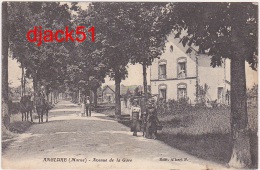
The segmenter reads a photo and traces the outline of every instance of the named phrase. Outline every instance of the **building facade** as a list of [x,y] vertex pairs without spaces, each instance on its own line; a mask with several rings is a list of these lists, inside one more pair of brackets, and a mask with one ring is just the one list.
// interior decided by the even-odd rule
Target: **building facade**
[[160,57],[160,59],[155,59],[150,69],[151,75],[150,79],[151,89],[151,93],[154,95],[158,95],[158,98],[180,100],[178,99],[184,98],[188,99],[191,104],[195,104],[198,100],[201,90],[199,89],[204,88],[207,101],[217,101],[218,103],[229,104],[230,84],[230,61],[227,59],[223,61],[222,66],[214,68],[210,66],[211,61],[211,57],[206,54],[198,54],[194,48],[192,48],[192,52],[188,55],[186,52],[188,48],[186,48],[180,43],[178,39],[174,39],[174,35],[170,35],[167,42],[165,51]]
[[111,87],[107,85],[108,86],[105,86],[102,92],[102,102],[107,103],[115,103],[115,92]]

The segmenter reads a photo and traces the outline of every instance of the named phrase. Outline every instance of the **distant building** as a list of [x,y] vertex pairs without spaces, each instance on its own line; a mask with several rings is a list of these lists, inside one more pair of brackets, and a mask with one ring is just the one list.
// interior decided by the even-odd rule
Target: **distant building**
[[107,86],[104,87],[102,91],[102,102],[107,103],[115,103],[115,92],[111,87],[107,85]]
[[[100,95],[103,96],[100,98],[102,98],[101,102],[108,103],[115,103],[115,85],[106,85],[103,89]],[[125,95],[127,94],[134,95],[135,93],[136,88],[138,88],[138,90],[141,94],[143,91],[143,86],[139,85],[135,85],[127,86],[121,85],[120,88],[120,94],[121,98]]]
[[199,90],[198,85],[203,87],[206,84],[208,88],[207,90],[206,97],[209,101],[217,100],[218,103],[229,104],[230,102],[230,62],[228,59],[224,60],[221,67],[214,68],[210,66],[211,61],[211,57],[206,54],[198,54],[193,47],[191,54],[186,54],[187,49],[180,43],[178,39],[174,39],[174,35],[173,34],[168,37],[168,41],[165,52],[160,56],[160,59],[155,59],[151,67],[151,75],[150,79],[151,83],[151,93],[154,95],[158,95],[159,98],[170,99],[178,100],[182,98],[189,98],[189,103],[195,104],[197,100],[199,94]]

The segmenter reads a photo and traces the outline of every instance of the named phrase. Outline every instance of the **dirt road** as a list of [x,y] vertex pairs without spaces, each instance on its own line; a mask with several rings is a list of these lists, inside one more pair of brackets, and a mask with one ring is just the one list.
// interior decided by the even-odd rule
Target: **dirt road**
[[104,119],[105,114],[93,113],[91,117],[81,117],[79,114],[79,106],[66,101],[61,101],[49,112],[49,122],[45,122],[41,124],[35,123],[24,133],[14,140],[2,154],[2,168],[29,168],[33,169],[37,168],[60,169],[97,169],[173,169],[177,170],[192,169],[225,169],[223,166],[210,162],[199,159],[169,146],[157,140],[145,139],[139,133],[138,137],[134,137],[127,127],[115,121]]

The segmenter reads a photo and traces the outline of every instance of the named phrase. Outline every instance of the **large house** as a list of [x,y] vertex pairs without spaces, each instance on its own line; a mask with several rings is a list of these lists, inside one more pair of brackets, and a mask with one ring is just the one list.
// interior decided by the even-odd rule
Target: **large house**
[[168,37],[165,51],[160,57],[160,59],[155,59],[150,69],[151,73],[150,81],[151,87],[151,93],[158,96],[159,98],[170,99],[178,100],[182,98],[188,98],[191,104],[195,104],[198,100],[198,94],[200,96],[199,87],[205,87],[206,94],[205,94],[207,101],[217,101],[218,103],[229,104],[230,102],[230,61],[227,59],[223,61],[222,66],[213,68],[210,64],[212,59],[206,54],[199,54],[196,49],[192,48],[192,52],[189,54],[186,53],[188,47],[184,47],[180,42],[179,44],[179,39],[175,39],[173,34]]

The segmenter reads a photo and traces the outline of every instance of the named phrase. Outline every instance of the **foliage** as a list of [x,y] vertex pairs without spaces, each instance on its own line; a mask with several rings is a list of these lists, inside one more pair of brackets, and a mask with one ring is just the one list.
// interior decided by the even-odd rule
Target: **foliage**
[[34,78],[37,83],[47,86],[47,89],[51,87],[55,88],[63,82],[63,72],[66,66],[66,62],[68,55],[68,50],[71,44],[69,43],[56,43],[52,42],[52,46],[47,43],[42,44],[39,48],[36,44],[30,43],[26,40],[25,36],[29,30],[34,28],[34,26],[41,26],[45,29],[53,30],[62,29],[71,25],[70,18],[70,14],[68,10],[68,6],[53,2],[10,2],[9,8],[10,14],[9,20],[11,21],[10,40],[10,48],[14,58],[23,65],[26,70],[26,76],[29,78]]
[[[236,49],[243,47],[244,58],[250,65],[251,69],[256,69],[257,65],[258,45],[257,41],[258,37],[257,29],[257,23],[258,17],[257,10],[258,6],[253,3],[230,3],[226,2],[220,3],[207,3],[170,3],[165,10],[162,19],[165,23],[165,27],[170,33],[173,28],[175,32],[175,38],[180,38],[180,41],[183,45],[188,47],[187,52],[191,53],[191,46],[199,46],[199,53],[208,53],[208,55],[212,56],[211,61],[211,65],[214,67],[222,65],[222,58],[236,59],[237,55],[235,53]],[[234,37],[239,34],[239,38]]]
[[231,126],[232,136],[238,136],[234,139],[232,155],[230,160],[229,165],[238,168],[245,168],[250,166],[251,162],[249,137],[247,132],[248,122],[248,118],[246,104],[246,91],[245,62],[246,60],[252,69],[256,70],[257,66],[258,46],[258,6],[254,3],[233,3],[225,2],[221,3],[169,3],[168,7],[164,10],[164,14],[162,19],[165,23],[165,27],[170,33],[173,28],[175,32],[175,38],[179,38],[183,46],[188,46],[186,53],[193,53],[192,46],[198,46],[198,53],[207,53],[211,58],[211,67],[222,66],[223,58],[227,58],[231,59],[231,75],[232,79],[231,84]]
[[247,97],[250,98],[258,98],[258,84],[254,84],[252,88],[247,90]]
[[134,90],[134,96],[141,96],[141,92],[139,91],[139,87],[137,86]]
[[196,89],[198,90],[198,94],[196,95],[199,95],[195,97],[197,97],[196,106],[201,105],[199,106],[204,106],[204,107],[206,106],[206,102],[208,101],[206,97],[208,91],[210,87],[205,83],[204,85],[199,85],[198,83],[198,87]]
[[186,112],[186,111],[191,109],[192,106],[189,103],[189,98],[182,98],[178,100],[177,101],[173,99],[170,99],[167,101],[163,99],[159,99],[156,104],[156,109],[157,107],[158,114],[164,114],[169,115],[182,114]]
[[132,15],[130,19],[132,20],[132,24],[131,37],[134,37],[134,43],[132,48],[136,50],[131,50],[132,54],[130,60],[132,64],[139,63],[148,66],[152,64],[153,60],[161,55],[164,49],[166,40],[165,33],[161,26],[159,18],[162,14],[161,11],[163,7],[165,7],[166,3],[145,3],[140,2],[136,3],[131,3],[132,9]]

